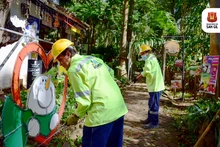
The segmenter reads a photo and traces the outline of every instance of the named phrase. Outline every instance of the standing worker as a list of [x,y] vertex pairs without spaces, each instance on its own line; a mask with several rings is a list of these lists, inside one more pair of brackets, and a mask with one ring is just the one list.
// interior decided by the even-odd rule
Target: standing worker
[[123,141],[123,136],[124,116],[128,111],[123,98],[120,90],[113,77],[113,70],[106,65],[101,59],[91,56],[79,55],[76,50],[73,46],[73,42],[67,39],[59,39],[53,44],[52,49],[52,54],[55,62],[59,62],[61,66],[62,66],[67,70],[67,74],[73,90],[74,90],[74,98],[76,99],[77,105],[76,113],[68,117],[66,121],[67,125],[76,125],[79,118],[85,117],[85,122],[83,128],[82,147],[122,147]]
[[146,83],[147,87],[150,97],[148,103],[149,108],[148,111],[148,115],[147,119],[140,121],[144,124],[144,128],[150,129],[152,128],[156,128],[158,127],[159,117],[159,105],[160,97],[162,93],[165,88],[162,74],[160,66],[156,57],[151,52],[152,48],[148,45],[144,44],[140,46],[141,52],[140,50],[140,54],[142,58],[145,62],[145,63],[142,73],[133,79],[134,84],[135,82],[143,77],[146,77]]

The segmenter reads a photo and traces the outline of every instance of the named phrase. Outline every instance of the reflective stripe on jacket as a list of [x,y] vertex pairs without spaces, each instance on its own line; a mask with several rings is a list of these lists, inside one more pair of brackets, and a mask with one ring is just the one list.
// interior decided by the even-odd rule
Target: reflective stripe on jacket
[[85,126],[91,127],[106,124],[115,120],[126,114],[128,111],[123,98],[120,90],[113,77],[114,74],[112,69],[107,66],[101,59],[95,57],[89,56],[85,56],[77,54],[71,58],[70,68],[68,70],[68,75],[70,82],[75,94],[74,98],[76,99],[77,103],[77,107],[76,114],[80,117],[87,115],[85,121]]
[[156,57],[152,54],[150,54],[145,61],[145,66],[143,67],[142,76],[146,77],[146,82],[148,91],[151,92],[156,92],[161,91],[165,89],[164,82],[160,66]]

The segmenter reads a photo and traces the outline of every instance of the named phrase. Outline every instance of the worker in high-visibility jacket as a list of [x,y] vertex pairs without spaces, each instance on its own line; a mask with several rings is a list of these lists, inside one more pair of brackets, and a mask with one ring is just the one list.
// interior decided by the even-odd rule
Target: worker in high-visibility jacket
[[64,67],[67,71],[68,78],[74,91],[74,97],[77,103],[77,108],[75,114],[68,117],[66,121],[67,125],[73,125],[77,124],[78,118],[85,116],[85,120],[83,130],[82,147],[122,147],[123,140],[123,136],[124,116],[128,111],[123,98],[120,90],[117,84],[114,80],[113,75],[113,70],[106,65],[101,59],[92,56],[80,55],[78,54],[71,41],[66,39],[59,39],[53,44],[52,49],[52,53],[54,61],[58,61],[60,65]]
[[146,77],[146,83],[147,87],[150,97],[148,103],[149,108],[148,111],[148,116],[145,120],[141,120],[142,123],[144,123],[144,128],[145,128],[149,129],[158,127],[159,117],[159,103],[161,95],[164,89],[165,89],[164,82],[160,66],[156,57],[156,56],[151,53],[152,48],[148,45],[144,44],[140,46],[141,52],[140,50],[140,54],[142,58],[145,62],[145,63],[142,73],[133,79],[134,84],[137,80],[143,78],[141,77]]

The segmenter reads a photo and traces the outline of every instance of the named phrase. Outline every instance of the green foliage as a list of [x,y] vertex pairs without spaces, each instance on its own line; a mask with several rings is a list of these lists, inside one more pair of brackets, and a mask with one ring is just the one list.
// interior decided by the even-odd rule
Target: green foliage
[[135,71],[137,71],[141,72],[143,69],[145,62],[143,61],[136,61],[134,62],[135,68],[134,67]]
[[[120,29],[122,17],[121,12],[120,13],[122,6],[122,1],[118,0],[113,1],[115,2],[109,1],[104,1],[95,0],[91,1],[77,1],[69,3],[66,3],[65,6],[68,10],[72,12],[79,18],[85,22],[90,25],[91,31],[87,32],[91,34],[88,34],[89,44],[94,44],[96,45],[92,47],[102,46],[117,45],[119,45],[120,41]],[[91,37],[93,38],[89,38],[89,36]]]
[[76,147],[73,140],[69,137],[69,136],[71,132],[70,130],[63,130],[65,131],[61,131],[58,135],[54,136],[53,141],[52,139],[49,146],[63,147],[63,145],[65,142],[69,143],[71,147]]
[[[211,121],[220,107],[220,100],[210,99],[211,98],[204,100],[200,100],[196,102],[193,106],[189,106],[186,110],[182,112],[182,115],[174,117],[175,121],[175,124],[174,124],[181,132],[181,134],[188,134],[183,137],[184,141],[185,139],[186,145],[180,145],[183,146],[193,146],[196,142],[197,141],[199,136],[205,129]],[[220,118],[215,122],[215,126],[214,124],[216,131],[215,130],[216,141],[217,141],[220,134],[219,125],[218,126]]]
[[92,54],[94,53],[90,54],[95,57],[99,58],[103,60],[104,58],[104,56],[100,54]]
[[[146,43],[152,46],[155,50],[155,54],[161,55],[162,47],[166,41],[162,36],[173,35],[179,36],[184,34],[185,38],[184,45],[182,44],[181,40],[177,39],[180,43],[181,51],[184,46],[185,65],[187,69],[192,63],[201,64],[203,55],[208,55],[209,49],[209,41],[210,39],[209,34],[203,32],[201,28],[201,13],[207,6],[209,2],[208,0],[203,1],[203,0],[194,1],[184,0],[171,1],[159,0],[161,1],[153,0],[139,0],[134,2],[134,11],[131,24],[128,24],[132,29],[133,36],[131,44],[132,54],[138,54],[140,44]],[[67,0],[63,3],[68,10],[72,12],[78,17],[89,24],[91,29],[87,32],[88,44],[93,44],[92,49],[93,47],[92,54],[101,54],[101,58],[107,61],[112,58],[115,58],[119,56],[119,50],[121,39],[121,30],[123,14],[121,13],[123,9],[123,1],[118,0],[114,1],[102,1],[96,0],[92,1],[78,0]],[[174,71],[178,69],[173,66],[176,59],[182,59],[182,52],[180,52],[178,56],[175,57],[167,56],[167,61],[166,65],[169,70]],[[114,54],[106,49],[113,46]],[[161,58],[158,59],[162,62]]]
[[82,137],[79,137],[79,135],[75,141],[74,142],[75,147],[76,146],[80,146],[82,143]]
[[[220,100],[201,100],[197,102],[196,101],[195,105],[188,107],[187,112],[186,110],[186,115],[185,115],[182,117],[177,119],[178,125],[179,128],[181,129],[185,128],[187,130],[189,134],[198,134],[199,129],[200,129],[202,124],[205,122],[210,122],[213,118],[213,117],[216,113],[220,107]],[[201,124],[199,125],[194,125],[196,124]]]
[[120,81],[120,84],[125,85],[129,84],[128,83],[128,79],[125,77],[123,77],[119,76],[115,78],[119,81]]
[[201,15],[203,10],[208,7],[209,1],[209,0],[188,1],[181,0],[177,0],[175,7],[176,8],[175,17],[177,21],[179,20],[181,24],[180,24],[183,28],[182,32],[185,37],[184,49],[185,51],[185,62],[186,66],[190,66],[193,61],[193,63],[198,62],[200,62],[200,66],[202,62],[202,56],[208,55],[209,50],[210,46],[210,36],[209,34],[204,32],[201,28]]
[[20,92],[20,96],[22,103],[23,105],[24,103],[24,110],[26,107],[25,103],[26,105],[28,91],[27,90],[23,90]]
[[142,0],[140,1],[136,1],[135,6],[135,12],[133,16],[133,20],[132,29],[134,33],[136,36],[134,42],[136,44],[134,48],[138,50],[139,48],[138,46],[143,43],[147,43],[153,47],[157,48],[159,47],[155,47],[159,44],[161,44],[162,40],[161,41],[162,36],[171,35],[177,35],[179,31],[178,30],[177,24],[174,18],[169,12],[170,11],[164,11],[164,8],[161,8],[161,5],[156,5],[157,1],[155,0]]
[[[56,89],[56,103],[59,107],[61,105],[63,98],[64,82],[64,78],[65,78],[64,74],[57,74],[58,70],[58,68],[56,67],[54,67],[50,69],[46,74],[51,76],[51,78],[54,83],[54,85]],[[68,92],[66,101],[66,105],[65,110],[63,116],[61,120],[64,121],[67,117],[75,112],[76,108],[76,102],[74,98],[74,93],[72,89],[68,87]]]
[[119,55],[119,50],[121,50],[117,47],[111,45],[106,47],[104,46],[100,46],[91,51],[92,54],[96,54],[97,55],[95,56],[100,55],[98,56],[106,62],[110,62],[116,57]]

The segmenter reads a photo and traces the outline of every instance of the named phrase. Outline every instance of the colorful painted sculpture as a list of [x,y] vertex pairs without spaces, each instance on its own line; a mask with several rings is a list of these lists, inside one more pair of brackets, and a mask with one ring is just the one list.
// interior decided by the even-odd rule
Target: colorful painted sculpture
[[53,83],[51,82],[50,77],[44,75],[40,75],[42,76],[37,77],[33,83],[29,91],[27,102],[27,108],[31,110],[33,110],[32,111],[34,115],[30,120],[28,124],[28,132],[30,136],[35,137],[40,134],[44,136],[48,136],[51,131],[52,130],[56,127],[59,121],[59,117],[57,113],[56,114],[56,109],[55,98],[56,100],[55,93],[55,88]]
[[55,100],[55,89],[54,85],[50,79],[50,77],[43,75],[41,75],[35,79],[31,86],[29,90],[27,101],[27,108],[23,109],[14,103],[12,97],[7,97],[3,108],[2,119],[2,128],[4,140],[4,146],[7,147],[15,147],[13,146],[25,147],[27,140],[28,136],[35,137],[39,136],[48,137],[53,129],[54,130],[59,122],[59,116],[56,112],[57,110]]
[[[47,114],[43,114],[35,110],[35,107],[32,108],[32,106],[27,104],[28,109],[24,109],[20,95],[20,81],[19,77],[22,64],[24,60],[29,54],[33,52],[37,53],[42,60],[44,64],[45,69],[48,70],[49,66],[53,59],[51,51],[46,54],[42,46],[34,42],[33,42],[26,45],[19,53],[16,60],[14,67],[12,78],[12,83],[11,88],[12,92],[12,96],[8,96],[5,102],[2,115],[2,126],[4,141],[4,146],[9,147],[22,147],[26,145],[28,135],[32,136],[36,136],[35,140],[41,144],[46,146],[48,145],[57,129],[56,125],[57,121],[57,117],[59,117],[58,120],[58,124],[62,117],[64,110],[66,101],[66,97],[68,84],[68,78],[69,77],[65,76],[63,96],[62,102],[60,105],[58,112],[58,116],[57,116],[55,107],[49,102],[44,104],[41,96],[36,100],[40,107],[44,106],[43,107]],[[31,90],[30,91],[28,99],[33,96],[34,96],[34,92],[31,97]],[[54,128],[49,134],[47,137],[47,133],[53,128]],[[45,94],[40,92],[40,96]],[[47,125],[42,125],[45,121]],[[42,86],[44,85],[43,82],[41,82]],[[33,91],[36,88],[32,88]],[[46,89],[45,92],[49,92]],[[48,89],[53,89],[52,87]],[[54,109],[51,111],[52,107]],[[47,93],[52,94],[53,93]]]

